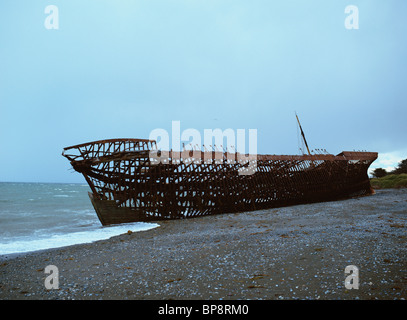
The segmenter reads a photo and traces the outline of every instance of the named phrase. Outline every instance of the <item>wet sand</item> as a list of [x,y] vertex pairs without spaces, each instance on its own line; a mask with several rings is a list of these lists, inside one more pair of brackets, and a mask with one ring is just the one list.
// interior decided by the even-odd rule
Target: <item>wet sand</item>
[[[0,256],[0,299],[34,299],[38,300],[55,299],[137,299],[180,300],[189,299],[218,300],[257,299],[276,300],[334,300],[341,299],[382,300],[407,299],[407,189],[395,190],[379,190],[372,196],[339,201],[287,207],[243,213],[212,216],[183,220],[159,222],[160,227],[147,231],[125,234],[98,242],[17,255]],[[345,268],[349,265],[355,265],[359,271],[359,289],[349,289],[345,288]],[[59,289],[49,289],[45,288],[46,265],[55,265],[59,272]]]

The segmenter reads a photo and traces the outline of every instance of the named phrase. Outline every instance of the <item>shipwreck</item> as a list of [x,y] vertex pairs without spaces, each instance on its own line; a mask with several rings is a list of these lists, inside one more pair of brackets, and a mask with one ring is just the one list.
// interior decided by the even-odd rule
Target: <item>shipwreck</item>
[[[368,195],[373,193],[367,173],[368,167],[377,157],[377,152],[350,152],[344,151],[336,155],[324,153],[314,154],[310,152],[307,145],[308,154],[296,155],[242,155],[236,152],[202,151],[193,150],[178,152],[157,150],[155,141],[144,139],[107,139],[80,144],[64,148],[63,154],[70,162],[74,170],[82,174],[90,187],[89,197],[101,223],[105,225],[143,221],[151,221],[186,218],[217,214],[250,211],[292,205],[344,199],[356,196]],[[306,144],[305,137],[301,128],[301,133]]]

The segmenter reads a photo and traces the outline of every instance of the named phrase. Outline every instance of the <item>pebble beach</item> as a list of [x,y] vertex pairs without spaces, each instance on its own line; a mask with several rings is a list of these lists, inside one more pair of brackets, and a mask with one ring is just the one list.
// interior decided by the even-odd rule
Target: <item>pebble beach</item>
[[[182,220],[158,221],[159,227],[147,231],[131,232],[96,242],[21,254],[0,255],[0,300],[126,300],[338,300],[406,300],[407,293],[407,189],[384,189],[371,196],[338,201],[294,206],[249,212],[202,217]],[[58,288],[47,289],[45,285],[47,276],[46,269],[50,264],[58,268]],[[349,274],[345,273],[346,266],[356,266],[358,270],[358,288],[346,288],[345,280]]]

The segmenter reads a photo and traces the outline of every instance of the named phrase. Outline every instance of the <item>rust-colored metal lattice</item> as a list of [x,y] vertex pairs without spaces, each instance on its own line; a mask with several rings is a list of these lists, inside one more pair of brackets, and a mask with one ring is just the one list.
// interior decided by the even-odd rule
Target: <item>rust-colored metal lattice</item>
[[304,203],[325,201],[372,193],[367,173],[368,166],[378,157],[376,152],[343,152],[335,156],[330,154],[306,155],[243,155],[236,153],[193,151],[174,152],[156,151],[155,141],[142,139],[109,139],[82,144],[65,148],[63,154],[68,159],[75,170],[83,174],[92,191],[89,195],[100,220],[103,225],[128,222],[184,218],[215,214],[248,211]]

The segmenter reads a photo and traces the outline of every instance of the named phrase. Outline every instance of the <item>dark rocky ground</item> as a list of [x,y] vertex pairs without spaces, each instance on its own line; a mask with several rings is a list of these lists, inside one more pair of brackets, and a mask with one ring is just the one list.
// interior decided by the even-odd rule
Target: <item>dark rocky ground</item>
[[[104,241],[18,255],[0,256],[0,299],[34,299],[38,300],[53,299],[137,299],[182,300],[186,299],[223,300],[231,299],[302,300],[394,300],[407,299],[407,189],[394,190],[378,190],[376,195],[340,201],[303,205],[244,213],[219,215],[183,220],[159,222],[160,227],[151,230],[121,235]],[[349,265],[355,265],[359,271],[359,289],[346,289],[345,284],[345,268]],[[44,281],[48,275],[44,272],[47,265],[55,265],[59,272],[59,288],[47,290]]]

